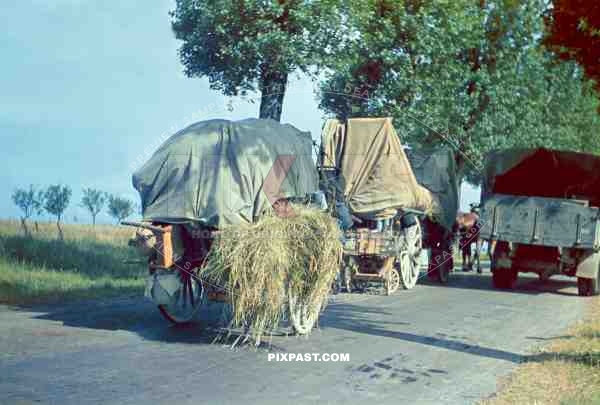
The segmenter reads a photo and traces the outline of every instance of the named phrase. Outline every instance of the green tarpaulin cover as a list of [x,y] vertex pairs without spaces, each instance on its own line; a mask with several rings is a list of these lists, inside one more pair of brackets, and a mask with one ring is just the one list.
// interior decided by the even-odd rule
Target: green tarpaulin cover
[[278,198],[303,197],[318,190],[318,176],[312,157],[312,141],[310,133],[301,131],[292,126],[271,120],[248,119],[240,121],[212,120],[195,123],[171,136],[133,176],[133,186],[140,194],[144,220],[171,223],[197,221],[209,226],[220,227],[224,225],[252,222],[269,208],[272,201]]
[[436,221],[448,230],[452,229],[457,216],[459,200],[458,183],[454,153],[449,149],[411,149],[407,151],[407,156],[410,162],[418,182],[436,196],[440,204],[440,209]]

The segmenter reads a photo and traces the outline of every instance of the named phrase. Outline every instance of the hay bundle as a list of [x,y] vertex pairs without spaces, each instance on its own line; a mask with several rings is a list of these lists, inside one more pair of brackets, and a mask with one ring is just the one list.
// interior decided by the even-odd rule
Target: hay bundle
[[232,327],[242,327],[249,331],[252,338],[259,343],[264,332],[276,328],[288,309],[290,293],[309,308],[322,308],[340,265],[341,255],[340,231],[333,218],[327,214],[313,209],[295,206],[293,216],[284,219],[269,214],[256,223],[233,226],[222,229],[210,252],[206,266],[200,275],[209,282],[223,287],[230,293],[233,313]]

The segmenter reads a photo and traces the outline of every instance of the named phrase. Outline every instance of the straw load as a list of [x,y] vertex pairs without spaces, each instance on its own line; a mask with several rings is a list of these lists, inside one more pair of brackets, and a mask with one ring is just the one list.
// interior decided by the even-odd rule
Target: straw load
[[208,257],[207,264],[201,272],[201,277],[208,282],[221,286],[229,292],[232,306],[231,328],[244,328],[257,345],[264,335],[273,331],[288,314],[293,328],[300,334],[308,333],[317,319],[320,311],[324,308],[329,291],[340,266],[342,246],[340,240],[340,231],[334,219],[326,213],[318,210],[294,205],[292,215],[283,217],[272,214],[266,215],[255,223],[244,223],[225,227],[221,229]]

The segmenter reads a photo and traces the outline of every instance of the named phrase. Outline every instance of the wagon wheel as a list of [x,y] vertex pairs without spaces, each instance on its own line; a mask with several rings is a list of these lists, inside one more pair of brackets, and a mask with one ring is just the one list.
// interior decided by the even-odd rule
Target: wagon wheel
[[401,284],[401,276],[396,268],[392,267],[389,271],[386,277],[385,286],[386,295],[390,295],[397,291]]
[[189,322],[194,316],[201,306],[204,296],[204,290],[202,282],[193,270],[179,269],[179,275],[181,283],[179,289],[175,292],[173,301],[169,304],[165,305],[159,305],[158,308],[162,315],[169,321],[175,324],[183,324]]
[[400,266],[400,274],[401,284],[404,289],[413,289],[418,280],[420,272],[420,257],[422,249],[422,235],[420,223],[417,220],[416,224],[405,230],[406,234],[406,250],[401,252],[399,258],[398,262]]
[[343,277],[342,283],[343,283],[347,293],[351,293],[352,291],[352,275],[353,271],[352,267],[348,264],[343,267]]
[[419,276],[419,268],[418,264],[413,260],[407,252],[401,252],[399,260],[400,271],[399,282],[403,289],[410,289],[414,288],[417,283]]
[[292,327],[295,333],[299,335],[305,335],[310,333],[314,326],[318,318],[320,310],[322,306],[322,300],[315,305],[311,305],[297,296],[290,290],[288,293],[289,316]]

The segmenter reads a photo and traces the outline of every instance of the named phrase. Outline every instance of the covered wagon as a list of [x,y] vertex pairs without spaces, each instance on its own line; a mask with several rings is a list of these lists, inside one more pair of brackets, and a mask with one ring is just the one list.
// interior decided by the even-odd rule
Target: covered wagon
[[344,244],[345,264],[340,278],[348,291],[354,288],[362,288],[372,281],[382,281],[386,293],[391,294],[400,287],[408,289],[415,287],[420,272],[421,256],[424,248],[432,248],[438,263],[432,262],[431,275],[444,282],[451,267],[451,231],[458,206],[453,154],[443,151],[423,153],[411,152],[412,164],[392,124],[392,118],[357,118],[344,121],[330,120],[324,125],[319,163],[322,186],[327,192],[329,199],[345,229],[345,240]]
[[[290,201],[305,201],[318,191],[318,176],[312,156],[312,140],[310,134],[272,120],[247,119],[239,121],[211,120],[196,123],[171,136],[133,176],[133,185],[140,194],[144,221],[130,224],[139,227],[137,244],[147,248],[149,272],[146,295],[155,302],[163,315],[169,320],[176,323],[189,321],[200,307],[208,301],[228,301],[233,292],[207,281],[201,274],[210,252],[224,228],[244,224],[253,224],[275,207],[285,205]],[[302,310],[303,303],[296,297],[290,297],[290,319],[299,333],[309,331],[318,313]]]

